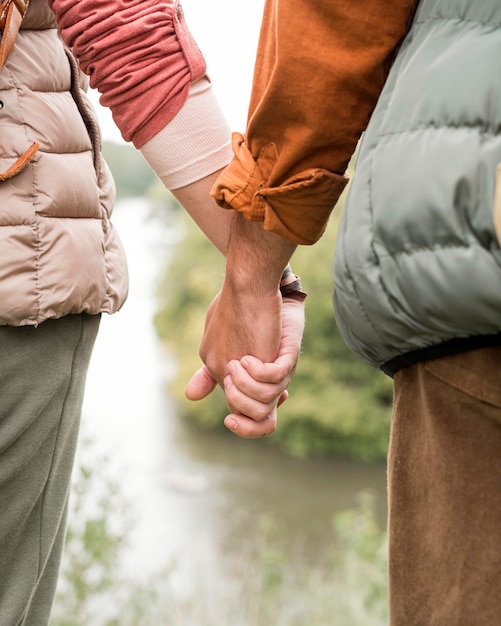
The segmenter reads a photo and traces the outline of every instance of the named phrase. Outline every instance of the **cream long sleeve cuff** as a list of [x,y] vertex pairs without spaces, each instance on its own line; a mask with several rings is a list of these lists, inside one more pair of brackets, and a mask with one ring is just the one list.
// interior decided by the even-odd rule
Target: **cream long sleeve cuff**
[[207,79],[203,78],[192,84],[186,101],[181,109],[169,124],[142,146],[141,151],[146,160],[168,189],[178,189],[203,178],[227,165],[232,157],[230,129],[218,102],[213,92],[211,84]]

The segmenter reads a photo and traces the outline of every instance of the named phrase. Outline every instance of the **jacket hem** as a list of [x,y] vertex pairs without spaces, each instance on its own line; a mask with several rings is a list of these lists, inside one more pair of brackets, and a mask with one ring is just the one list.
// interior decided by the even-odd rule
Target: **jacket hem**
[[473,350],[501,345],[501,332],[495,334],[474,336],[474,337],[457,338],[435,345],[413,351],[397,356],[382,364],[380,368],[384,373],[393,378],[396,373],[400,370],[418,363]]

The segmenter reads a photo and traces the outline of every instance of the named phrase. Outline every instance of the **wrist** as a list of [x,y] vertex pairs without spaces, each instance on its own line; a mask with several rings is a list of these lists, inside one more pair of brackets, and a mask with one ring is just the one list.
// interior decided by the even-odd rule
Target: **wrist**
[[[289,261],[296,247],[294,244],[271,232],[264,230],[262,222],[251,222],[236,212],[232,221],[228,246],[226,268],[226,281],[232,284],[239,292],[250,288],[253,292],[263,295],[272,293],[278,296],[280,284]],[[287,277],[292,273],[288,272]]]

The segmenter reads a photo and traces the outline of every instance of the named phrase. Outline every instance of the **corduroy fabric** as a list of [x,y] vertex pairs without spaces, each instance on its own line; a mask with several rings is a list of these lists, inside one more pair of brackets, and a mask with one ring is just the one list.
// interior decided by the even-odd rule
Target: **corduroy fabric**
[[501,347],[492,347],[429,361],[400,370],[395,377],[395,398],[388,467],[389,502],[390,598],[391,626],[493,626],[499,623],[501,612],[501,596],[498,591],[501,566],[501,387],[498,380],[501,367]]

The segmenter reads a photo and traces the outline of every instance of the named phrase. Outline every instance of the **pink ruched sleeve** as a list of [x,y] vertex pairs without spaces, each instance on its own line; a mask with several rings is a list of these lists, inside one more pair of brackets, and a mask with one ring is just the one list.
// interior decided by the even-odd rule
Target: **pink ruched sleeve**
[[90,76],[90,85],[101,93],[100,103],[111,109],[114,120],[126,141],[132,141],[138,149],[168,124],[184,104],[191,83],[205,75],[206,69],[205,61],[186,24],[181,4],[164,0],[47,0],[55,15],[62,38],[78,60],[82,71]]

